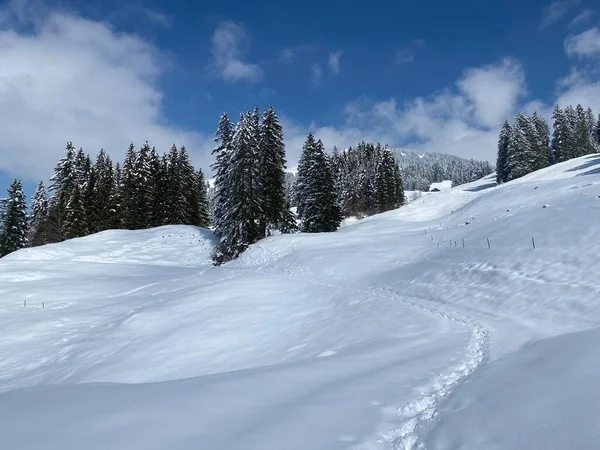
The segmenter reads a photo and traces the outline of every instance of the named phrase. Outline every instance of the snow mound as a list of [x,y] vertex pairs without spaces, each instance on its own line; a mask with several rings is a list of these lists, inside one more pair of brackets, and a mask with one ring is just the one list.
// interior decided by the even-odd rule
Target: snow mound
[[36,450],[114,449],[179,450],[261,450],[267,448],[334,450],[378,448],[427,449],[596,448],[599,437],[593,419],[599,415],[597,343],[600,324],[600,283],[596,270],[600,248],[600,155],[590,155],[542,170],[498,187],[493,176],[442,192],[426,194],[405,207],[349,224],[336,233],[275,235],[252,246],[238,260],[216,268],[209,261],[214,238],[208,231],[189,227],[170,227],[132,232],[113,231],[45,247],[21,251],[0,260],[0,448]]
[[11,261],[62,261],[130,264],[147,264],[171,266],[185,266],[190,267],[209,264],[212,250],[218,239],[211,230],[192,226],[172,225],[143,230],[110,230],[56,244],[20,250],[7,256],[2,260]]

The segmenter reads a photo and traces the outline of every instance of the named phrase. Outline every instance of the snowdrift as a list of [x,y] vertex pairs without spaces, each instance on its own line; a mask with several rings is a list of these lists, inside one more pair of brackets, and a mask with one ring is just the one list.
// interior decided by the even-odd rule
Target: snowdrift
[[351,223],[332,234],[273,236],[253,246],[238,260],[221,267],[211,267],[209,259],[213,239],[206,231],[188,227],[168,227],[137,232],[112,231],[42,248],[20,251],[0,261],[0,448],[23,449],[263,449],[415,449],[424,444],[429,449],[596,448],[600,431],[593,421],[600,411],[595,380],[600,377],[597,345],[600,329],[600,281],[596,269],[600,245],[600,154],[565,162],[497,187],[493,176],[446,191],[428,194],[401,209]]

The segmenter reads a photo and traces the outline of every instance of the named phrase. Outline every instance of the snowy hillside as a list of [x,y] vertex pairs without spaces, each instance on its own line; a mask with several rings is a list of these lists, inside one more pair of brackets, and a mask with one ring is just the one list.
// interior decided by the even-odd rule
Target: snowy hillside
[[446,191],[426,194],[403,208],[349,224],[333,234],[275,235],[251,247],[238,261],[216,268],[208,261],[213,238],[208,231],[190,227],[169,227],[135,232],[111,231],[51,246],[20,251],[0,260],[0,448],[15,450],[143,449],[147,450],[380,449],[543,449],[594,448],[600,442],[598,380],[600,376],[600,281],[597,268],[600,245],[600,154],[561,163],[496,188],[493,176]]

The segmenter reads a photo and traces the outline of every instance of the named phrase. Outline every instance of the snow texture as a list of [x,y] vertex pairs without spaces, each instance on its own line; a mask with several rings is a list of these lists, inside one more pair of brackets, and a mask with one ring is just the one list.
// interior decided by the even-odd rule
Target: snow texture
[[215,241],[209,230],[177,225],[141,231],[108,231],[58,244],[19,251],[0,260],[0,448],[19,450],[132,449],[342,449],[359,450],[593,448],[600,442],[598,382],[600,367],[597,345],[600,334],[600,283],[596,270],[600,241],[600,155],[590,155],[547,168],[497,187],[494,174],[472,183],[422,197],[402,208],[348,224],[335,233],[277,235],[254,244],[237,261],[213,268],[209,256]]

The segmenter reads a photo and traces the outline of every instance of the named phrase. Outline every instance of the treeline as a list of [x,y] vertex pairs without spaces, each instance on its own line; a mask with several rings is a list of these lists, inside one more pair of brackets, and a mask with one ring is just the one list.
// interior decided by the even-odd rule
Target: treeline
[[[336,231],[344,217],[369,215],[396,208],[404,204],[404,191],[400,169],[391,150],[378,144],[361,143],[355,148],[327,153],[322,142],[309,133],[303,147],[296,177],[287,172],[283,130],[274,108],[270,108],[262,114],[256,109],[240,115],[239,121],[234,124],[226,113],[221,117],[215,139],[214,185],[209,187],[201,170],[195,170],[184,147],[173,146],[170,151],[161,155],[146,142],[138,150],[131,144],[122,164],[115,164],[102,149],[94,160],[81,149],[76,152],[72,143],[68,142],[66,154],[57,164],[48,189],[41,182],[37,188],[29,212],[21,183],[17,180],[10,186],[8,198],[0,202],[0,256],[25,247],[57,242],[110,229],[139,229],[172,224],[186,224],[213,228],[220,240],[212,255],[216,265],[236,258],[250,245],[267,236],[277,233]],[[294,205],[297,217],[291,211]]]
[[574,158],[598,152],[600,148],[600,115],[597,121],[591,108],[585,109],[579,104],[575,108],[569,106],[563,110],[558,104],[553,111],[553,132],[551,138],[549,127],[545,119],[536,112],[529,117],[520,112],[516,117],[512,125],[506,120],[499,134],[497,161],[497,182],[502,183],[518,178],[539,169]]
[[452,180],[452,187],[478,180],[494,172],[492,165],[487,161],[461,158],[457,156],[438,153],[426,153],[405,149],[395,149],[395,154],[402,172],[404,188],[409,191],[428,191],[432,183],[447,180]]
[[375,144],[362,142],[354,148],[351,147],[341,152],[335,147],[331,158],[335,182],[337,202],[344,217],[353,216],[361,217],[383,212],[400,207],[405,203],[403,179],[398,163],[392,150],[379,143]]
[[29,215],[21,183],[16,179],[9,188],[8,196],[0,206],[0,257],[26,246],[35,246],[57,242],[110,229],[140,229],[171,224],[187,224],[207,227],[210,222],[208,211],[207,187],[202,170],[195,170],[184,147],[178,149],[174,144],[169,152],[161,155],[146,142],[138,150],[131,144],[122,165],[113,163],[109,155],[102,149],[94,160],[80,148],[77,152],[72,144],[68,142],[65,156],[57,163],[48,191],[40,181],[33,197]]
[[[235,258],[253,243],[275,232],[288,233],[298,229],[303,232],[328,232],[336,230],[344,217],[352,215],[368,215],[400,207],[404,202],[404,193],[400,171],[392,151],[385,146],[363,143],[342,152],[335,150],[332,155],[327,154],[322,141],[309,134],[303,146],[296,176],[286,171],[285,151],[282,128],[273,107],[265,111],[261,119],[259,109],[241,114],[237,124],[233,124],[226,113],[221,117],[216,134],[217,147],[213,151],[216,157],[213,167],[216,173],[214,186],[209,192],[213,222],[220,241],[212,257],[217,265]],[[297,223],[290,211],[290,207],[296,207]]]

